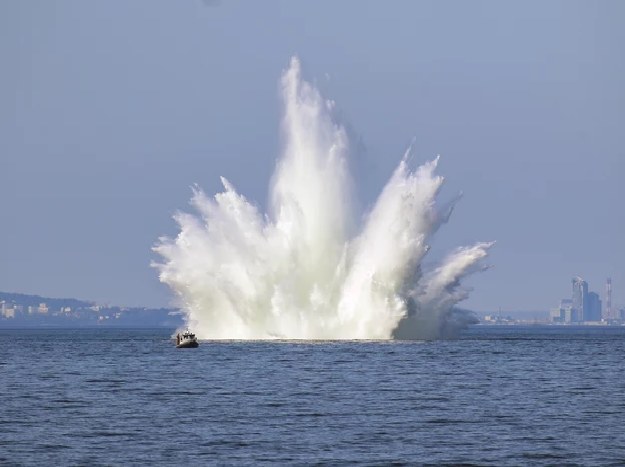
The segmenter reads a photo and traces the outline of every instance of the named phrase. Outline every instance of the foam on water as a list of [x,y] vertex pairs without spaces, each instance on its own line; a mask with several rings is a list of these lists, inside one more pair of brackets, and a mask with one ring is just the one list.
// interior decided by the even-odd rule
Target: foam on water
[[428,272],[421,269],[422,261],[428,250],[427,240],[449,218],[455,202],[438,210],[435,201],[444,179],[435,173],[438,158],[411,171],[408,150],[359,229],[353,229],[355,215],[351,195],[351,180],[348,171],[349,142],[346,130],[334,116],[334,103],[323,98],[314,86],[302,79],[299,60],[294,57],[282,77],[284,150],[272,180],[270,214],[264,215],[223,177],[224,191],[210,198],[195,186],[191,203],[197,214],[177,213],[174,217],[181,231],[175,239],[161,238],[154,249],[164,259],[156,264],[162,281],[176,292],[189,323],[200,338],[209,339],[354,339],[431,338],[445,336],[466,324],[468,316],[452,307],[468,295],[459,282],[464,276],[480,269],[491,243],[480,243],[454,251],[440,264]]

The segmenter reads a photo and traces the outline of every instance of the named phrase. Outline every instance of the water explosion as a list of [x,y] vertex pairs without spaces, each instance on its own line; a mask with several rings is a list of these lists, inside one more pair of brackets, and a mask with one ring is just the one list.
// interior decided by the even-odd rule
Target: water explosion
[[467,323],[472,317],[454,308],[455,304],[467,297],[468,291],[461,287],[460,280],[468,274],[485,268],[480,264],[492,243],[481,243],[455,250],[435,268],[426,271],[420,265],[429,248],[426,241],[450,217],[455,201],[441,210],[436,207],[435,201],[444,179],[435,174],[438,158],[413,170],[409,168],[408,150],[357,232],[351,228],[353,215],[347,159],[349,148],[347,132],[334,116],[334,103],[323,98],[314,86],[302,79],[299,60],[292,57],[290,66],[282,75],[284,151],[274,173],[270,194],[271,214],[263,215],[222,176],[224,191],[209,199],[197,186],[190,201],[198,214],[177,213],[174,217],[181,230],[176,239],[161,238],[154,249],[165,261],[154,265],[160,271],[160,280],[172,288],[179,298],[187,320],[201,339],[353,339],[432,338],[446,336]]

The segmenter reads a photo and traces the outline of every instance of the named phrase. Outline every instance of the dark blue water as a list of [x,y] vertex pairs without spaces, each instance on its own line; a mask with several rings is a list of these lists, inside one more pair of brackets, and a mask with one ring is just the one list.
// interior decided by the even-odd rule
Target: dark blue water
[[477,327],[456,341],[416,342],[330,342],[308,343],[262,342],[203,342],[198,349],[175,349],[164,330],[0,330],[0,464],[37,465],[151,464],[180,465],[186,461],[207,464],[370,464],[583,465],[625,465],[625,328],[507,327]]

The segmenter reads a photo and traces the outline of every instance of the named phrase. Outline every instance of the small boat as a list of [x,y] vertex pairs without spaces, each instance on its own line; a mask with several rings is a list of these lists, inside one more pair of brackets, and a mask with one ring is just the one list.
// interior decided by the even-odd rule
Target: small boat
[[176,348],[195,348],[199,346],[196,336],[187,329],[184,333],[178,333],[176,336]]

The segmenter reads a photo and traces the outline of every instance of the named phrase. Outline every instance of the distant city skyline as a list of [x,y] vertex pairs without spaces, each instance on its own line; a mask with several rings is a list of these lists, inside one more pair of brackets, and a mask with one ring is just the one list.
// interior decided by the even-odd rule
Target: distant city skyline
[[[0,328],[49,327],[88,327],[92,326],[119,327],[178,327],[184,323],[184,313],[182,309],[170,308],[151,309],[144,307],[125,307],[79,300],[70,298],[55,298],[32,295],[8,293],[0,291]],[[608,315],[606,309],[600,319],[590,315],[585,318],[578,314],[580,310],[573,307],[574,298],[562,298],[559,306],[548,311],[505,311],[501,310],[486,312],[475,311],[476,324],[495,325],[524,325],[528,324],[560,325],[625,326],[625,307],[614,308]],[[573,284],[573,297],[575,297],[575,288],[584,280],[578,281],[574,277]],[[588,291],[589,296],[598,294]]]
[[[545,318],[552,322],[559,322],[571,324],[587,321],[608,321],[612,320],[625,321],[625,304],[614,304],[612,298],[612,279],[608,277],[602,289],[598,292],[592,291],[587,281],[578,275],[571,279],[572,287],[572,293],[570,297],[560,299],[558,308],[551,306],[540,309],[524,309],[471,310],[480,313],[486,313],[486,321],[499,320],[506,318],[503,314],[514,319],[529,320]],[[88,308],[95,310],[114,307],[125,309],[124,304],[112,304],[108,302],[101,302],[91,301],[85,298],[77,299],[73,297],[43,297],[35,295],[23,295],[31,300],[35,297],[40,299],[37,307],[33,305],[26,306],[22,305],[19,311],[23,308],[30,314],[36,313],[47,314],[48,310],[46,302],[52,300],[58,309],[58,303],[70,300],[69,307]],[[17,302],[1,300],[4,291],[0,291],[0,317],[9,317],[16,312],[11,309],[11,303]],[[5,315],[6,308],[9,307],[9,315]],[[21,295],[18,291],[11,295]],[[61,314],[65,305],[60,308]]]
[[464,285],[473,289],[469,299],[459,305],[474,310],[550,310],[571,293],[570,278],[579,275],[592,285],[605,306],[604,291],[597,286],[612,277],[614,309],[625,304],[625,251],[620,240],[625,224],[620,201],[625,199],[625,144],[621,133],[625,115],[625,1],[471,2],[439,1],[355,2],[220,2],[151,0],[92,2],[0,1],[0,53],[4,74],[1,82],[0,137],[0,290],[56,297],[73,297],[122,306],[157,307],[175,305],[173,294],[158,281],[152,248],[160,235],[176,235],[173,213],[187,209],[191,186],[197,182],[209,196],[219,191],[221,175],[265,212],[268,186],[281,148],[279,78],[294,53],[301,58],[306,77],[316,83],[326,97],[335,101],[352,135],[352,168],[356,196],[365,214],[414,136],[417,163],[442,155],[438,172],[447,179],[439,201],[444,203],[461,190],[464,194],[450,221],[437,235],[429,255],[433,262],[456,247],[479,241],[497,241],[487,261],[494,269],[471,277]]
[[550,317],[552,321],[571,324],[581,322],[595,322],[625,319],[625,314],[621,315],[620,309],[614,314],[611,306],[612,298],[611,278],[607,278],[604,298],[608,307],[604,312],[602,299],[599,293],[590,290],[588,282],[581,277],[577,276],[571,279],[572,287],[572,293],[570,298],[563,298],[560,302],[560,306],[551,310]]

